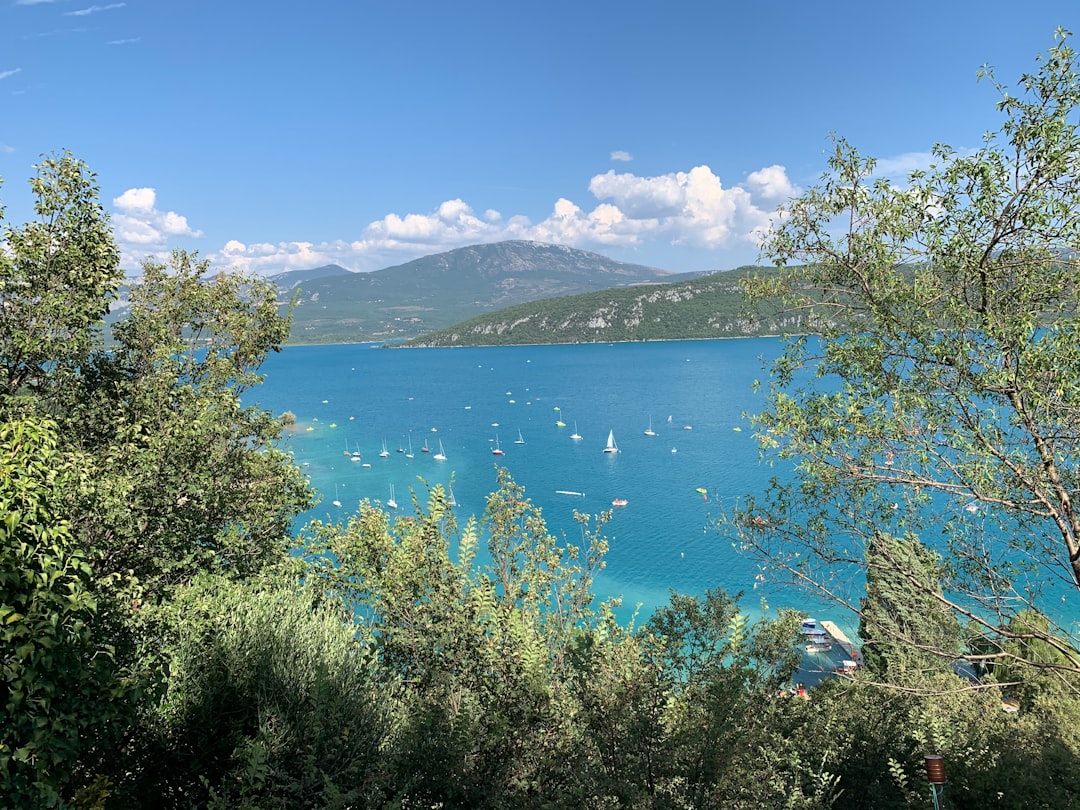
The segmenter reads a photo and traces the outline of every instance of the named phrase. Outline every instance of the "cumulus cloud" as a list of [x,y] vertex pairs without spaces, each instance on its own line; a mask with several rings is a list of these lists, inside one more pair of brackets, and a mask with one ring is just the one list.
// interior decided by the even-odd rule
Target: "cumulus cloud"
[[[428,213],[391,213],[363,227],[357,239],[317,243],[298,241],[250,244],[232,239],[212,259],[216,265],[252,272],[271,273],[335,263],[353,270],[374,270],[465,245],[513,239],[544,241],[587,249],[637,248],[656,241],[704,250],[755,250],[772,226],[778,205],[800,191],[789,179],[783,166],[769,166],[749,174],[742,184],[726,188],[710,167],[703,165],[686,171],[648,177],[610,171],[593,177],[588,186],[595,203],[590,207],[566,198],[557,198],[548,214],[537,223],[523,215],[506,216],[491,208],[479,214],[461,198],[446,200]],[[131,189],[129,204],[153,207],[155,202],[142,189]]]
[[19,73],[22,71],[22,68],[16,68],[0,71],[0,80],[6,79]]
[[629,152],[622,150],[615,150],[610,153],[610,158],[612,161],[625,162],[629,162],[633,160],[632,156]]
[[204,232],[190,227],[186,217],[172,211],[157,210],[156,189],[144,187],[128,189],[113,199],[114,212],[112,218],[114,236],[120,246],[125,267],[137,266],[146,255],[161,256],[166,253],[170,239],[178,237],[200,238]]

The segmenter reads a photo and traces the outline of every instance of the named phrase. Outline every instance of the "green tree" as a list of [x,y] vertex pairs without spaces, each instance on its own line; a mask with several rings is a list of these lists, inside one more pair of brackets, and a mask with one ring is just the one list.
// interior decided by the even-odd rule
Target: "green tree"
[[37,418],[0,424],[0,734],[0,793],[8,807],[33,808],[58,806],[64,786],[70,781],[82,754],[100,737],[113,714],[110,702],[120,694],[112,689],[112,650],[95,639],[93,631],[98,606],[92,591],[93,573],[63,514],[64,490],[74,479],[75,460],[59,449],[55,425]]
[[280,445],[283,423],[261,408],[243,403],[240,398],[261,379],[258,369],[269,352],[278,350],[288,331],[288,318],[280,314],[275,287],[268,281],[223,273],[208,279],[209,263],[183,251],[175,251],[167,265],[147,260],[140,282],[132,287],[127,314],[113,325],[111,349],[99,352],[74,384],[55,394],[50,403],[63,415],[65,438],[94,460],[83,498],[73,506],[76,530],[94,553],[99,570],[128,572],[139,580],[143,598],[160,599],[173,587],[202,571],[213,570],[236,577],[248,576],[284,554],[290,542],[292,520],[312,503],[305,479]]
[[95,177],[84,164],[67,153],[43,159],[30,183],[35,198],[34,209],[38,219],[19,228],[3,222],[0,256],[0,407],[6,412],[13,404],[12,396],[20,392],[45,393],[65,384],[93,350],[96,332],[123,277],[107,214],[100,205]]
[[164,608],[162,643],[169,662],[166,686],[157,702],[146,709],[127,757],[116,765],[112,780],[116,807],[170,806],[343,808],[375,805],[382,776],[382,746],[389,740],[391,692],[376,685],[373,650],[356,642],[353,624],[317,600],[286,569],[239,582],[217,575],[200,575]]
[[[1011,616],[1029,606],[1055,616],[1044,587],[1063,578],[1072,583],[1061,608],[1075,611],[1080,591],[1080,447],[1080,321],[1077,317],[1080,243],[1080,134],[1077,130],[1080,71],[1066,32],[1060,31],[1034,74],[1022,76],[1019,96],[997,83],[1005,123],[971,156],[936,145],[933,165],[899,187],[874,176],[875,163],[840,139],[822,183],[792,202],[763,250],[783,271],[748,287],[753,296],[782,299],[789,309],[803,313],[812,334],[789,342],[772,369],[768,407],[755,420],[763,446],[794,465],[794,479],[777,481],[765,497],[751,501],[741,517],[743,541],[772,568],[857,610],[869,547],[880,532],[916,538],[943,558],[943,581],[908,579],[920,596],[954,613],[985,640],[980,656],[1005,657]],[[1063,654],[1060,666],[1080,671],[1080,659],[1067,627],[1053,626],[1041,637]]]
[[898,538],[879,531],[866,549],[866,596],[861,603],[859,635],[863,642],[862,656],[867,668],[879,678],[910,678],[913,670],[922,675],[929,671],[939,670],[964,651],[964,632],[954,614],[942,604],[940,598],[928,597],[927,593],[939,594],[943,574],[938,556],[914,537]]
[[559,542],[547,532],[542,516],[504,470],[498,473],[499,488],[489,498],[484,518],[459,529],[441,486],[433,487],[423,508],[414,497],[414,514],[394,517],[366,502],[344,527],[314,525],[305,542],[313,578],[344,616],[355,616],[358,638],[377,649],[383,682],[402,692],[398,720],[388,755],[388,795],[401,803],[427,802],[448,807],[531,807],[539,796],[555,796],[568,773],[562,764],[569,742],[572,713],[568,707],[569,647],[576,633],[588,632],[593,620],[591,582],[603,563],[606,542],[582,521],[582,545]]

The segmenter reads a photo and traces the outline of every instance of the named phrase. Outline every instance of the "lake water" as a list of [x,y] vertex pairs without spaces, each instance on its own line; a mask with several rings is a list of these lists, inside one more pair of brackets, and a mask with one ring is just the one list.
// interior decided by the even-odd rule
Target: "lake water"
[[[369,345],[291,346],[266,361],[266,382],[247,396],[276,414],[291,410],[298,419],[289,446],[325,499],[310,516],[342,521],[361,499],[385,502],[393,485],[400,514],[411,509],[410,489],[425,497],[420,480],[452,486],[459,519],[483,513],[486,495],[496,487],[496,465],[505,466],[542,512],[550,530],[576,541],[581,531],[571,517],[575,510],[596,514],[612,508],[614,513],[604,532],[611,542],[606,569],[596,585],[598,597],[623,596],[623,619],[640,603],[642,616],[667,601],[670,590],[697,595],[717,585],[732,593],[746,591],[743,607],[756,614],[755,566],[711,526],[715,516],[744,494],[762,491],[776,470],[759,463],[757,447],[744,414],[764,407],[752,384],[782,346],[777,339],[443,349],[383,349]],[[770,595],[771,603],[821,610],[801,595]],[[621,452],[603,452],[610,431]],[[343,455],[357,451],[362,455],[359,463]],[[504,455],[491,454],[497,440]],[[389,457],[378,456],[385,440]],[[614,499],[626,500],[626,506],[612,507]],[[441,446],[447,460],[434,459]],[[832,616],[846,628],[845,616]]]

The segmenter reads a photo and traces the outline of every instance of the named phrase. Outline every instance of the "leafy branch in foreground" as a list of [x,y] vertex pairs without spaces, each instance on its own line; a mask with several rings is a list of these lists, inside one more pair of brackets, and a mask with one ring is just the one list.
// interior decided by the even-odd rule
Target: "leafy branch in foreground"
[[[1060,618],[1080,606],[1080,293],[1080,135],[1077,130],[1080,72],[1067,32],[1060,31],[1034,74],[1022,76],[1019,96],[995,81],[1005,122],[972,156],[937,145],[933,165],[900,187],[874,175],[875,163],[839,139],[822,183],[794,201],[764,249],[782,275],[747,287],[752,297],[780,296],[788,308],[811,312],[815,334],[791,340],[772,368],[768,408],[755,417],[762,450],[794,466],[793,478],[780,479],[736,517],[743,544],[776,573],[819,590],[858,613],[863,586],[880,572],[924,606],[927,616],[948,612],[966,628],[962,646],[917,622],[871,617],[879,641],[952,660],[965,655],[990,670],[996,662],[1030,663],[1064,673],[1080,673],[1080,655],[1071,625]],[[1038,660],[1024,652],[1035,640],[1056,650],[1052,661]],[[1046,622],[1014,622],[1026,610],[1044,615]],[[940,558],[927,576],[927,555]]]

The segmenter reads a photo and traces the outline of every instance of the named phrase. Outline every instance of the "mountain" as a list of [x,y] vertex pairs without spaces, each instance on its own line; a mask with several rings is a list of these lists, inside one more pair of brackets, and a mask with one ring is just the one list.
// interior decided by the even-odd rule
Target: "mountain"
[[352,274],[352,272],[336,264],[331,264],[305,270],[297,270],[284,272],[268,277],[268,280],[274,283],[283,291],[291,291],[297,287],[316,279]]
[[798,316],[783,315],[776,309],[751,314],[747,312],[739,281],[749,275],[776,272],[773,268],[745,267],[735,270],[704,275],[677,283],[645,285],[543,300],[515,306],[471,319],[457,325],[408,340],[405,346],[461,346],[689,339],[736,337],[795,332],[801,326]]
[[[333,265],[318,269],[329,274],[316,276],[316,271],[295,271],[275,277],[285,301],[296,293],[291,343],[346,342],[411,338],[513,305],[554,297],[665,280],[673,274],[660,269],[615,261],[602,255],[557,245],[526,241],[510,241],[460,248],[369,273],[351,273]],[[293,285],[297,272],[307,273],[307,278]]]

